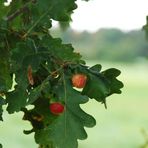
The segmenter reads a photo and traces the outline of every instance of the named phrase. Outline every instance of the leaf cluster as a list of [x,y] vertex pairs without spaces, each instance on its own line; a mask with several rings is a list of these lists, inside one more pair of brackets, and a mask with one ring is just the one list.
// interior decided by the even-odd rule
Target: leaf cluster
[[[3,105],[7,105],[6,111],[10,114],[21,111],[25,113],[23,119],[28,121],[32,124],[32,129],[28,131],[24,131],[25,134],[35,133],[35,141],[42,147],[74,148],[78,147],[78,139],[82,140],[87,138],[87,134],[84,127],[93,127],[96,123],[95,119],[90,115],[81,109],[80,105],[86,103],[91,99],[94,99],[99,102],[104,103],[106,108],[106,97],[107,97],[115,93],[121,93],[121,89],[124,85],[116,78],[120,75],[120,71],[114,68],[108,69],[104,71],[101,71],[101,65],[98,64],[91,67],[86,66],[85,61],[83,61],[81,55],[75,52],[71,44],[63,44],[61,39],[51,37],[49,29],[52,25],[51,23],[52,19],[62,22],[64,21],[69,22],[71,14],[76,7],[75,0],[61,0],[57,1],[53,0],[13,0],[10,6],[6,7],[1,2],[0,7],[2,11],[0,15],[0,74],[0,120],[2,120]],[[81,73],[87,75],[87,82],[84,88],[79,90],[73,87],[71,80],[72,76],[77,73]],[[51,113],[49,106],[51,102],[61,102],[65,107],[64,113],[58,116]],[[30,109],[29,109],[30,105],[34,106]]]

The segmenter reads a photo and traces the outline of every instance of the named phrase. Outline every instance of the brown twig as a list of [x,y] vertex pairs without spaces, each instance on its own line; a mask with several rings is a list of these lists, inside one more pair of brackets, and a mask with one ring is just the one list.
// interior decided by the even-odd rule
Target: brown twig
[[34,0],[30,0],[30,1],[26,3],[23,7],[20,8],[10,15],[5,18],[6,21],[11,21],[15,18],[21,14],[26,11],[27,8],[30,3],[34,3],[36,1]]

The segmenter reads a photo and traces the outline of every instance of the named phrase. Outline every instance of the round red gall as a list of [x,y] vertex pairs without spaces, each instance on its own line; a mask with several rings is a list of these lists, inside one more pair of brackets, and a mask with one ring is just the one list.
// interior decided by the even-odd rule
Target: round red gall
[[49,107],[52,114],[57,115],[58,115],[64,112],[64,107],[65,109],[64,105],[58,102],[54,102],[56,103],[51,103]]
[[84,88],[85,85],[87,80],[87,76],[83,74],[76,74],[72,76],[72,85],[77,88]]

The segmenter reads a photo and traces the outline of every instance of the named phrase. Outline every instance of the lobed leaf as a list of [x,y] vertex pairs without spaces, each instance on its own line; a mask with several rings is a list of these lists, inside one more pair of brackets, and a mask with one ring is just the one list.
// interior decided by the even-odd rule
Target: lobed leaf
[[8,104],[7,110],[9,114],[13,114],[12,113],[20,111],[22,107],[25,107],[27,103],[27,92],[26,92],[21,88],[15,88],[17,89],[11,92],[8,92],[6,95],[6,101]]
[[50,50],[51,55],[55,56],[58,59],[64,62],[68,61],[76,63],[80,61],[81,57],[81,55],[77,53],[74,52],[74,49],[71,44],[62,44],[62,43],[61,39],[58,38],[54,39],[49,36],[45,36],[44,38],[43,36],[42,43],[45,47],[48,47],[49,52]]
[[[1,48],[0,46],[0,92],[4,92],[9,90],[11,87],[12,83],[12,79],[10,73],[10,68],[9,57],[9,53],[7,49],[4,48],[6,47]],[[0,43],[0,44],[4,44],[2,43]]]
[[9,66],[7,62],[8,61],[2,61],[2,58],[0,61],[0,68],[1,66],[0,71],[0,92],[4,92],[9,90],[11,88],[12,82],[12,81],[9,70]]
[[0,121],[3,121],[2,115],[3,111],[3,108],[2,108],[5,103],[5,101],[0,95]]
[[[7,110],[9,114],[20,111],[24,111],[24,115],[23,119],[31,122],[33,129],[24,132],[28,134],[35,131],[35,139],[37,143],[44,147],[73,148],[78,147],[78,139],[82,140],[87,138],[87,134],[84,128],[87,127],[93,127],[96,123],[95,119],[90,115],[81,109],[80,105],[88,102],[89,98],[93,98],[100,102],[105,103],[106,97],[114,93],[121,93],[121,89],[124,85],[117,78],[121,71],[112,68],[101,72],[101,65],[97,64],[89,68],[88,66],[82,65],[81,56],[79,53],[75,53],[71,44],[62,44],[61,39],[54,39],[49,34],[49,29],[52,25],[52,20],[56,20],[64,24],[70,21],[73,10],[77,8],[76,0],[12,0],[11,6],[5,7],[3,4],[4,1],[0,3],[0,66],[0,94],[4,92],[6,99],[5,99],[0,96],[0,120],[2,120],[3,105],[7,104]],[[78,72],[86,74],[88,78],[85,86],[83,90],[75,90],[71,83],[71,76]],[[49,106],[52,101],[58,101],[64,104],[65,108],[64,112],[60,115],[55,115],[50,111]],[[11,89],[12,83],[12,76],[15,76],[15,85],[12,91]],[[35,106],[33,109],[27,110],[26,106],[30,104]],[[28,66],[30,70],[28,71]]]
[[[11,6],[6,7],[2,4],[4,3],[0,3],[0,7],[2,12],[0,16],[0,19],[4,17],[8,24],[17,30],[24,29],[28,30],[27,33],[34,29],[36,30],[38,27],[45,28],[50,28],[51,26],[51,19],[63,22],[64,21],[65,21],[69,22],[71,19],[71,15],[73,11],[73,10],[77,8],[77,6],[75,2],[77,0],[57,0],[59,1],[51,0],[42,0],[32,1],[34,0],[29,1],[13,0],[10,5]],[[6,14],[5,15],[5,16],[2,15]]]
[[93,74],[89,74],[89,77],[85,87],[84,88],[82,92],[83,95],[87,95],[88,97],[93,98],[100,102],[103,102],[104,104],[105,100],[105,99],[110,92],[110,88],[109,87],[108,82],[104,81],[106,80],[102,78]]
[[146,16],[146,23],[143,27],[143,29],[145,32],[147,40],[148,40],[148,16]]
[[[85,103],[88,101],[88,97],[84,96],[81,95],[81,93],[73,89],[68,79],[66,77],[64,84],[59,84],[59,85],[55,87],[55,90],[58,96],[59,96],[59,100],[65,102],[65,112],[61,115],[59,116],[51,122],[50,121],[50,120],[45,123],[49,122],[49,125],[43,129],[37,130],[36,129],[35,136],[36,142],[40,144],[46,145],[50,145],[52,143],[55,147],[66,148],[70,148],[68,147],[74,148],[78,147],[78,144],[77,139],[81,139],[82,140],[87,138],[87,135],[84,126],[89,127],[93,127],[96,123],[95,119],[90,115],[86,113],[80,108],[80,104]],[[55,116],[50,113],[48,113],[48,116]],[[40,113],[41,113],[39,109],[38,111]],[[66,95],[65,93],[66,90]]]
[[121,72],[117,69],[113,68],[109,68],[111,69],[108,69],[102,72],[102,73],[105,77],[107,80],[109,84],[108,84],[110,87],[110,93],[107,95],[110,95],[114,93],[120,94],[121,92],[121,90],[119,90],[123,87],[123,83],[121,81],[117,80],[117,78],[116,77],[120,75]]
[[[123,87],[123,83],[115,78],[119,76],[121,72],[118,70],[114,68],[111,68],[101,72],[100,73],[101,67],[100,65],[96,65],[90,68],[85,70],[85,72],[88,77],[87,83],[86,84],[82,92],[83,95],[87,95],[88,97],[93,98],[100,102],[105,103],[106,103],[106,97],[107,97],[112,94],[117,93],[121,93],[121,90],[119,90]],[[84,72],[84,68],[83,66],[83,70]]]

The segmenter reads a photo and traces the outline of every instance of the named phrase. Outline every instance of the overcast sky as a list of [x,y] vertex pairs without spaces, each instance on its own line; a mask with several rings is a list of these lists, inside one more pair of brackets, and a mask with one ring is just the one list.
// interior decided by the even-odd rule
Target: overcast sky
[[[71,24],[72,28],[81,31],[86,30],[91,31],[95,31],[101,28],[118,28],[127,31],[135,29],[140,29],[146,22],[146,15],[148,15],[148,0],[91,0],[87,2],[81,0],[77,0],[78,7],[79,8],[75,10],[73,15],[72,16],[73,21]],[[7,0],[10,1],[12,0]]]
[[84,30],[95,31],[102,27],[105,28],[118,28],[126,31],[136,29],[140,29],[146,22],[146,15],[148,15],[148,0],[90,0],[89,2],[81,1],[83,0],[78,0],[77,5],[78,3],[78,9],[74,11],[74,13],[72,16],[73,21],[71,24],[72,28],[79,30]]

